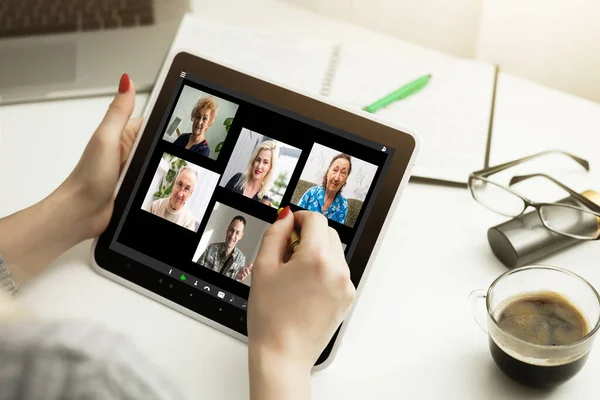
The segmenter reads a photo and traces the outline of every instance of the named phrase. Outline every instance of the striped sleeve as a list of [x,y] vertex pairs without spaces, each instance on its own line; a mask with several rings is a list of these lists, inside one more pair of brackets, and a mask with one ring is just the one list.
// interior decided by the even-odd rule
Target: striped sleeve
[[183,400],[184,396],[174,383],[168,379],[164,372],[143,355],[130,341],[120,335],[110,332],[99,326],[84,321],[51,321],[34,320],[13,323],[0,327],[0,394],[0,400],[25,399],[61,400],[68,399],[121,400]]
[[5,262],[3,257],[0,252],[0,290],[5,291],[9,293],[15,293],[18,288],[16,284],[12,278],[10,271],[7,264]]

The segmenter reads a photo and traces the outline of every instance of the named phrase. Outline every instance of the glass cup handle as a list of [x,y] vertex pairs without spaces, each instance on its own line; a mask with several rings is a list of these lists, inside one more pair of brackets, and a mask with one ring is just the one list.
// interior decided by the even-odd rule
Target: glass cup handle
[[469,298],[471,306],[472,315],[475,321],[478,325],[486,334],[488,333],[487,326],[487,321],[484,317],[482,320],[482,315],[486,315],[481,313],[481,309],[478,305],[483,299],[484,309],[485,311],[485,303],[487,296],[487,290],[478,289],[471,292]]

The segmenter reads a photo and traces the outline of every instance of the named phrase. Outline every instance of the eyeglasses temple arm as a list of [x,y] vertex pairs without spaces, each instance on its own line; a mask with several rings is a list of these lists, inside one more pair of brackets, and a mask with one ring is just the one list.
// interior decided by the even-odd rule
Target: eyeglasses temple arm
[[478,175],[486,177],[522,163],[530,160],[536,158],[549,154],[562,154],[568,156],[579,164],[585,169],[589,171],[590,167],[588,161],[582,158],[576,156],[567,152],[562,151],[558,150],[548,150],[528,156],[512,161],[508,162],[492,167],[485,168],[481,170],[473,172],[472,175]]
[[551,181],[569,193],[573,197],[588,207],[592,211],[600,212],[600,206],[590,200],[584,196],[571,189],[565,185],[553,178],[545,174],[534,174],[514,176],[509,183],[509,187],[517,183],[531,178],[538,177],[542,177],[547,179]]

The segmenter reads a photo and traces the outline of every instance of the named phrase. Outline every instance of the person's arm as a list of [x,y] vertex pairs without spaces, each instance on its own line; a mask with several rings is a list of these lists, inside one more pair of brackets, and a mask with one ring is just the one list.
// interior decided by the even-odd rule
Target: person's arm
[[201,255],[196,262],[198,264],[204,266],[206,266],[207,258],[210,246],[210,244],[204,251]]
[[50,261],[80,241],[97,236],[106,228],[112,213],[114,192],[120,171],[127,158],[141,124],[141,119],[128,120],[134,108],[135,90],[128,76],[124,75],[120,85],[121,93],[117,94],[103,120],[89,142],[79,162],[73,171],[60,187],[40,202],[24,210],[0,219],[0,249],[15,281],[20,284],[41,272]]
[[40,272],[47,263],[77,243],[91,236],[93,222],[88,217],[88,213],[79,206],[78,199],[83,195],[78,192],[78,188],[70,185],[64,185],[40,202],[28,208],[0,220],[0,247],[15,281],[20,284]]
[[249,275],[249,270],[251,266],[246,266],[246,260],[245,255],[241,255],[237,263],[239,266],[234,272],[232,276],[236,280],[241,282],[242,281]]
[[302,196],[300,200],[297,205],[302,208],[308,209],[307,205],[309,202],[312,195],[313,189],[315,187],[308,189]]
[[173,144],[181,147],[185,147],[187,145],[189,138],[190,137],[186,134],[181,134],[173,143]]
[[303,400],[310,399],[310,368],[305,365],[289,361],[288,357],[276,351],[270,351],[269,349],[249,347],[250,395],[250,400]]
[[339,212],[339,222],[343,224],[345,224],[347,217],[348,207],[348,203],[347,199],[343,198],[341,208]]
[[[350,273],[337,232],[328,226],[327,219],[319,213],[303,211],[292,214],[288,206],[279,215],[278,219],[265,233],[254,267],[248,307],[249,368],[250,374],[250,395],[253,400],[285,399],[290,400],[307,400],[310,396],[310,373],[312,367],[338,327],[348,314],[355,295],[355,288],[350,279]],[[301,238],[294,254],[290,249],[290,235],[295,226]]]
[[225,188],[229,190],[234,191],[235,187],[241,176],[241,173],[237,173],[231,177],[225,186]]
[[237,273],[233,275],[236,276],[238,272],[244,268],[246,264],[246,260],[245,255],[242,254],[239,259],[239,265],[241,265],[236,272]]
[[[122,337],[108,334],[99,327],[79,321],[63,321],[39,320],[36,316],[16,307],[16,302],[5,293],[0,293],[0,322],[2,330],[0,344],[0,384],[2,393],[19,393],[29,399],[55,399],[72,398],[75,392],[80,398],[107,399],[121,398],[134,399],[183,399],[182,395],[175,385],[167,380],[161,372]],[[72,173],[58,189],[36,205],[0,220],[0,248],[19,284],[41,271],[50,260],[80,240],[100,234],[107,226],[112,212],[115,190],[120,170],[128,156],[142,119],[128,121],[133,108],[135,92],[128,76],[124,74],[119,87],[119,92],[102,122],[90,140],[82,157]],[[15,319],[28,318],[27,324],[15,323]],[[107,349],[118,349],[119,357]],[[88,340],[92,335],[95,340]]]
[[195,218],[191,212],[190,210],[190,216],[188,219],[186,224],[185,225],[186,228],[193,231],[196,231],[196,225],[195,227],[196,222]]

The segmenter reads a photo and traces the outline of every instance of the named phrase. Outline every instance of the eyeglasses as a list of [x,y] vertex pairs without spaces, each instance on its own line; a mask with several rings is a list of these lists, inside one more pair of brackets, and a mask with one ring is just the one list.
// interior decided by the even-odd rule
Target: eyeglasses
[[536,177],[542,177],[557,185],[570,194],[572,198],[586,208],[574,205],[557,203],[539,203],[528,199],[510,188],[490,180],[489,176],[535,158],[552,153],[562,154],[567,156],[589,171],[589,164],[586,160],[565,152],[552,150],[543,152],[492,167],[473,172],[469,177],[468,185],[473,198],[485,207],[498,214],[514,218],[521,216],[529,206],[536,209],[543,225],[550,230],[558,234],[581,240],[600,240],[600,206],[589,199],[548,175],[539,173],[535,174],[515,176],[509,181],[509,186]]
[[187,195],[191,193],[192,191],[192,189],[188,186],[184,187],[181,181],[177,181],[176,184],[178,190],[183,191],[184,194]]

